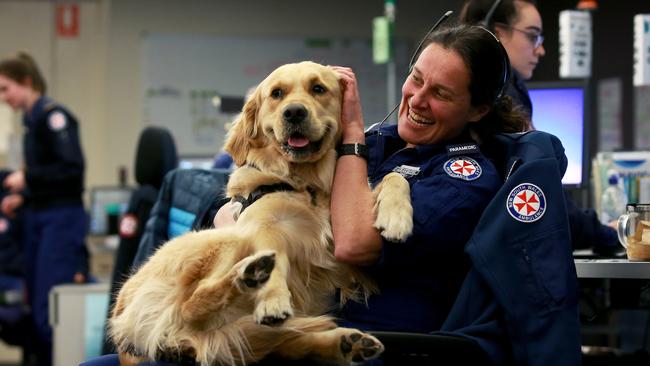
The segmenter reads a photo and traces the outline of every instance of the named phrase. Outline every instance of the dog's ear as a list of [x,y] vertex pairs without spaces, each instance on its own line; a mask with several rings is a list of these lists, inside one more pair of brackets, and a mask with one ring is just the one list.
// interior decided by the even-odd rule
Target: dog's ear
[[240,166],[245,163],[251,144],[258,137],[257,114],[259,106],[259,88],[258,86],[248,98],[244,106],[242,111],[233,123],[228,133],[225,144],[224,150],[231,154],[236,165]]

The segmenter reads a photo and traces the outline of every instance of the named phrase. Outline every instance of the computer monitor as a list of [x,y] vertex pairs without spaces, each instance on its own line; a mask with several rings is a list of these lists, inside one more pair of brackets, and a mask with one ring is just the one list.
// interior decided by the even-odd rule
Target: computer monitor
[[586,107],[587,95],[587,86],[585,82],[579,81],[558,81],[554,82],[531,82],[527,84],[533,108],[532,121],[536,130],[548,132],[558,137],[562,143],[568,160],[568,166],[562,181],[565,186],[582,187],[588,183],[588,168],[589,164],[587,146],[588,146],[587,129],[588,112]]
[[215,157],[214,155],[185,155],[179,157],[179,169],[190,169],[194,168],[207,169],[211,169],[214,163]]
[[119,221],[128,208],[129,203],[132,193],[132,189],[128,187],[94,187],[91,191],[90,228],[89,229],[91,235],[113,235],[118,234],[118,229]]

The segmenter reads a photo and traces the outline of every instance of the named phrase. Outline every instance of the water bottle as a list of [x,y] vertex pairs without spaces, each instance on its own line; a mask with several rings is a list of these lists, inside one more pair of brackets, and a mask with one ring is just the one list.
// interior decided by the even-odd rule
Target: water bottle
[[621,215],[625,213],[627,202],[627,197],[625,193],[618,183],[619,179],[618,174],[612,174],[608,180],[608,186],[603,193],[601,201],[601,212],[600,219],[603,224],[607,224],[614,220],[617,220]]

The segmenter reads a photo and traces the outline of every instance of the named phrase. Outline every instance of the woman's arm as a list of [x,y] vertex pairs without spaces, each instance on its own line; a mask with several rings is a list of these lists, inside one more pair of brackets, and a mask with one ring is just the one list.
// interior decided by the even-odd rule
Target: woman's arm
[[[375,216],[373,209],[375,200],[368,184],[367,169],[367,163],[363,158],[353,155],[344,155],[339,158],[337,162],[332,191],[331,202],[331,216],[336,258],[341,262],[360,265],[368,265],[374,263],[380,257],[382,246],[381,238],[378,231],[373,227]],[[343,94],[342,106],[343,144],[357,143],[365,143],[364,126],[355,74],[350,68],[334,67],[339,75]]]

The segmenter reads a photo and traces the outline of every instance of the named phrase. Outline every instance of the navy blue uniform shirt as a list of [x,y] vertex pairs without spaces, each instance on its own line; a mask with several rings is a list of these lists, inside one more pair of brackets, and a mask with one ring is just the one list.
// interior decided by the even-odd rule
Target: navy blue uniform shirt
[[84,169],[84,159],[80,144],[77,119],[65,108],[46,97],[40,97],[30,112],[25,114],[23,121],[26,132],[24,136],[25,176],[27,188],[26,197],[31,205],[37,207],[51,206],[53,204],[60,204],[81,203],[81,195],[83,191]]
[[[370,154],[368,168],[369,180],[374,187],[386,174],[398,169],[407,177],[410,185],[414,224],[413,234],[403,243],[383,242],[382,255],[377,264],[366,268],[368,273],[378,284],[381,294],[369,297],[368,305],[350,302],[343,309],[340,315],[346,323],[363,329],[420,332],[429,332],[439,329],[446,318],[469,267],[469,262],[463,250],[475,227],[482,212],[502,183],[494,166],[477,149],[448,153],[447,146],[476,146],[467,132],[447,143],[407,148],[397,133],[397,126],[393,125],[382,128],[380,137],[377,129],[366,134],[366,140]],[[462,179],[456,171],[464,173]]]

